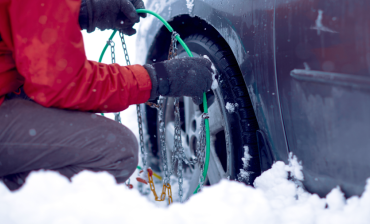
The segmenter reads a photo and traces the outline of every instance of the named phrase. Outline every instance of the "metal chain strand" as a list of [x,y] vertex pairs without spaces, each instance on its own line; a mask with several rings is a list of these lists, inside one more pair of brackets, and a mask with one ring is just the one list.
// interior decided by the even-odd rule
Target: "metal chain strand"
[[[183,162],[189,165],[193,165],[197,162],[204,164],[204,157],[202,151],[203,141],[201,141],[197,150],[197,159],[192,161],[188,160],[185,154],[184,149],[182,143],[182,137],[181,132],[182,134],[181,126],[180,107],[179,109],[180,98],[175,98],[174,105],[175,120],[174,141],[174,146],[172,158],[172,167],[174,168],[177,160],[177,174],[178,178],[179,190],[178,195],[179,193],[180,202],[183,202]],[[168,59],[171,60],[177,56],[177,43],[176,36],[179,35],[175,32],[172,32],[171,43],[169,51],[169,55]],[[200,134],[202,140],[202,134],[203,133],[205,139],[205,129],[201,128]],[[203,169],[204,165],[199,165],[201,168],[201,174]]]
[[[174,165],[172,165],[172,170],[168,170],[167,153],[166,147],[165,132],[165,127],[163,115],[164,114],[163,110],[164,106],[164,97],[160,96],[158,100],[158,104],[149,103],[149,107],[150,106],[157,109],[158,111],[159,131],[160,144],[162,157],[162,162],[164,175],[163,184],[169,184],[170,180],[170,176],[172,175]],[[171,38],[171,43],[169,55],[169,59],[173,59],[171,58],[177,53],[175,52],[174,54],[174,49],[178,49],[173,47],[174,38]],[[172,159],[174,163],[174,158],[172,158]]]
[[[178,97],[176,97],[174,103],[175,124],[174,141],[174,146],[172,160],[172,166],[174,169],[175,165],[177,159],[177,172],[179,188],[178,194],[179,196],[180,202],[183,202],[183,160],[186,164],[190,164],[190,161],[188,161],[185,155],[183,146],[182,145],[182,139],[181,132],[182,134],[181,125],[181,121],[179,104],[180,100]],[[170,60],[177,57],[177,42],[176,37],[179,33],[173,32],[171,38],[171,43],[169,51],[168,59]]]
[[[116,63],[115,56],[115,44],[113,40],[108,40],[107,43],[109,44],[111,51],[111,60],[112,64]],[[114,113],[115,117],[115,121],[121,123],[122,123],[121,121],[120,112],[116,112],[118,113]]]
[[167,163],[166,140],[165,142],[165,127],[163,115],[164,101],[164,97],[160,96],[158,102],[159,108],[158,112],[159,130],[160,144],[162,155],[162,160],[164,176],[165,176],[163,180],[163,184],[165,184],[169,183],[170,177],[171,174],[169,173]]
[[178,178],[179,190],[178,194],[180,199],[181,204],[183,201],[183,186],[182,188],[183,180],[183,162],[180,158],[178,161],[178,168],[177,172]]
[[127,65],[131,65],[128,53],[126,44],[124,39],[124,35],[120,30],[119,35],[121,40],[124,53],[126,62]]
[[200,191],[202,187],[204,182],[203,173],[205,161],[205,156],[206,140],[205,123],[205,119],[210,117],[209,116],[209,115],[205,113],[203,113],[202,116],[200,127],[199,137],[197,143],[197,150],[196,150],[199,166],[200,170],[199,185],[199,189]]
[[[182,202],[183,191],[182,187],[183,181],[183,175],[182,177],[183,172],[182,167],[183,169],[182,162],[184,157],[184,150],[182,146],[181,131],[180,121],[181,121],[180,115],[179,104],[179,99],[180,98],[176,97],[174,103],[175,123],[174,140],[174,144],[173,163],[176,159],[177,161],[178,167],[177,172],[178,178],[179,190],[178,195],[179,193],[180,202]],[[174,168],[174,163],[173,165]]]
[[[176,160],[177,160],[177,172],[179,188],[179,189],[178,193],[181,204],[183,201],[183,186],[182,188],[183,180],[183,168],[182,164],[183,158],[185,158],[184,154],[184,150],[182,146],[180,121],[181,121],[180,115],[179,104],[179,99],[180,98],[176,97],[174,102],[175,124],[174,142],[174,146],[172,158],[172,169],[174,169]],[[171,37],[171,43],[168,56],[168,60],[170,60],[176,58],[177,54],[177,43],[176,36],[179,34],[174,31],[173,30]]]
[[[140,147],[141,157],[143,167],[142,168],[144,171],[147,167],[147,163],[146,158],[147,154],[144,147],[144,136],[142,124],[142,115],[140,105],[136,105],[137,114],[137,118],[139,130],[139,138],[140,144],[139,142]],[[126,65],[131,65],[128,53],[127,48],[124,37],[124,35],[121,30],[119,33],[119,35],[121,40],[122,46],[124,52],[126,63]],[[139,184],[139,191],[143,194],[144,194],[142,184]]]
[[110,47],[111,51],[111,58],[112,64],[115,63],[116,63],[115,56],[115,44],[113,40],[108,40],[107,43]]
[[114,113],[115,117],[115,121],[120,122],[118,123],[123,123],[121,121],[120,112],[116,112],[118,113]]
[[169,60],[173,59],[177,57],[177,41],[176,36],[179,35],[177,32],[173,31],[171,37],[171,42],[169,50],[168,59]]
[[137,105],[136,110],[137,108],[137,118],[139,130],[139,134],[140,148],[141,155],[143,167],[143,170],[145,170],[147,165],[146,156],[147,153],[145,152],[144,145],[144,137],[142,125],[142,115],[140,105]]

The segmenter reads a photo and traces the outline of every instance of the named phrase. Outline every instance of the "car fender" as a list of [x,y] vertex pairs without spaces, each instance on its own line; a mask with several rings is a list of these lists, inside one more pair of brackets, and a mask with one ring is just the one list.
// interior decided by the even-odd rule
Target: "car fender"
[[[217,15],[219,12],[215,10],[215,8],[210,5],[212,1],[199,1],[195,2],[193,9],[189,6],[187,6],[187,2],[191,2],[184,0],[155,0],[150,2],[148,9],[157,13],[163,17],[166,21],[170,21],[175,17],[186,14],[191,15],[189,16],[195,15],[208,23],[217,30],[222,37],[227,41],[240,67],[248,56],[243,44],[232,23],[223,17]],[[148,16],[149,18],[142,20],[139,28],[141,33],[148,34],[144,36],[139,34],[137,42],[141,49],[149,49],[151,45],[154,41],[155,35],[163,25],[160,21],[152,16]],[[136,59],[138,63],[145,63],[146,56],[138,55]],[[139,51],[140,52],[148,52],[146,51]]]
[[[269,71],[274,71],[272,60],[269,61],[270,64],[268,69],[264,68],[253,71],[253,63],[260,63],[264,49],[273,49],[273,42],[269,40],[269,45],[255,51],[255,45],[259,46],[263,43],[257,39],[264,35],[265,40],[270,33],[263,35],[263,29],[259,29],[260,33],[254,33],[254,27],[259,26],[258,21],[253,20],[253,7],[258,8],[260,13],[271,13],[273,10],[273,1],[258,4],[252,7],[252,1],[236,0],[229,4],[233,5],[225,5],[225,1],[211,0],[198,1],[190,0],[151,0],[147,6],[148,9],[157,13],[163,17],[166,21],[170,22],[175,18],[182,15],[196,16],[210,25],[226,40],[234,55],[241,70],[252,101],[260,128],[265,132],[267,136],[266,140],[270,143],[272,152],[277,160],[287,161],[288,156],[288,152],[284,129],[280,110],[279,99],[270,95],[277,93],[276,76],[270,75]],[[163,25],[160,21],[153,16],[148,16],[148,18],[142,20],[139,29],[139,34],[137,38],[137,48],[141,55],[137,54],[136,62],[142,64],[148,63],[148,54],[149,50],[156,40],[156,37]],[[243,19],[243,26],[248,28],[240,31],[240,27],[236,28],[234,25],[238,17]],[[240,10],[242,4],[246,11]],[[240,32],[243,36],[243,40],[240,38]],[[248,51],[244,44],[248,44]],[[267,91],[260,91],[266,87]],[[248,15],[246,19],[242,15]],[[260,81],[270,79],[266,82]],[[227,19],[235,19],[232,21]],[[273,110],[270,108],[277,108]]]

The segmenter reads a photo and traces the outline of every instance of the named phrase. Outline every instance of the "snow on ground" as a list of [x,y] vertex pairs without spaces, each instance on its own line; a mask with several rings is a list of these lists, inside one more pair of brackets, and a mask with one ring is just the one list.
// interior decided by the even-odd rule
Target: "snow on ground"
[[345,200],[340,190],[336,188],[324,199],[320,199],[317,195],[306,193],[293,182],[287,179],[290,166],[278,161],[271,169],[263,173],[255,182],[256,189],[237,182],[224,180],[212,187],[204,187],[202,191],[183,204],[175,203],[168,207],[158,207],[143,196],[136,190],[131,190],[122,185],[117,185],[113,177],[104,172],[96,173],[85,171],[72,178],[72,183],[54,171],[43,171],[33,172],[27,180],[27,184],[20,190],[11,194],[4,185],[0,185],[0,215],[1,223],[12,224],[24,223],[31,224],[53,224],[66,223],[70,224],[133,223],[171,224],[176,223],[252,223],[256,224],[261,223],[267,224],[282,223],[286,224],[293,223],[333,223],[337,224],[346,223],[370,223],[370,180],[362,197],[355,197]]

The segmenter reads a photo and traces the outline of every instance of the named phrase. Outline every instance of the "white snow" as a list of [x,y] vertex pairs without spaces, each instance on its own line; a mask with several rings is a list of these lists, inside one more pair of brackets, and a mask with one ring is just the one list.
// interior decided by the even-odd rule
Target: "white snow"
[[339,187],[335,188],[334,189],[328,195],[326,199],[328,206],[331,210],[335,210],[338,211],[342,209],[345,205],[345,200],[343,192],[341,192]]
[[243,169],[240,169],[240,173],[238,175],[238,180],[242,182],[247,182],[249,181],[249,177],[251,173],[245,170],[249,167],[249,160],[252,158],[249,153],[249,148],[248,146],[244,146],[244,154],[242,159],[243,163]]
[[225,107],[229,113],[231,113],[235,112],[235,108],[239,106],[237,103],[233,104],[234,103],[227,102]]
[[186,0],[186,5],[188,9],[189,13],[189,14],[193,14],[192,13],[194,6],[194,0]]
[[304,179],[302,171],[302,166],[300,162],[298,162],[297,158],[291,151],[289,154],[289,164],[286,168],[286,171],[290,172],[290,175],[297,180],[301,181],[305,180]]
[[70,224],[133,223],[171,224],[176,223],[238,223],[243,224],[248,223],[263,224],[316,223],[320,224],[369,223],[370,217],[370,179],[362,197],[355,197],[345,200],[339,188],[333,189],[326,198],[321,199],[317,195],[306,193],[293,182],[287,179],[289,167],[282,162],[276,162],[272,168],[257,178],[254,184],[256,189],[234,181],[223,180],[218,184],[211,187],[204,187],[202,191],[183,204],[175,203],[168,207],[158,207],[143,196],[135,189],[131,190],[123,185],[117,185],[113,177],[105,172],[96,173],[85,171],[72,178],[72,183],[55,172],[49,171],[32,172],[23,188],[15,193],[10,193],[4,185],[0,184],[0,215],[1,223],[12,224],[53,224],[66,223]]

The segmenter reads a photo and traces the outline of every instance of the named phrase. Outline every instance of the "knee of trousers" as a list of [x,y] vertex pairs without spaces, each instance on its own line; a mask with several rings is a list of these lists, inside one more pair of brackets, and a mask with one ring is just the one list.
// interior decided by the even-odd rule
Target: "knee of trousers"
[[114,175],[118,183],[125,182],[132,174],[135,170],[138,164],[138,160],[139,148],[138,143],[136,137],[132,131],[123,125],[114,122],[114,125],[109,127],[106,139],[109,144],[107,147],[111,149],[107,152],[107,156],[112,157],[109,160],[114,163],[108,164],[108,172]]

